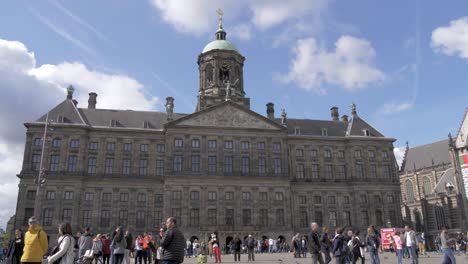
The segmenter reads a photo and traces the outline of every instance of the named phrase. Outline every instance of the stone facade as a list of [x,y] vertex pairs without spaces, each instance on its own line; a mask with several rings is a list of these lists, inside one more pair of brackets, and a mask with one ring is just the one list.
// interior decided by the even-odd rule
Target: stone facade
[[[332,108],[333,120],[287,119],[285,113],[281,119],[275,119],[273,105],[268,103],[268,118],[249,110],[249,99],[244,97],[242,70],[243,57],[235,51],[213,50],[199,56],[200,74],[200,89],[203,93],[196,112],[189,114],[172,113],[174,99],[168,97],[167,112],[145,112],[122,110],[105,110],[96,108],[96,94],[92,94],[89,108],[78,108],[71,95],[48,113],[54,120],[46,139],[44,161],[47,170],[46,181],[40,193],[41,221],[46,231],[55,232],[58,222],[69,221],[75,230],[91,225],[95,232],[108,232],[120,224],[135,232],[156,231],[164,219],[170,216],[178,217],[185,235],[204,238],[217,229],[223,239],[234,234],[277,237],[281,235],[288,238],[297,232],[306,233],[311,220],[330,227],[347,226],[364,230],[370,223],[380,227],[401,225],[400,191],[393,148],[394,139],[385,137],[358,116],[354,105],[349,122],[346,117],[338,121],[338,108]],[[41,155],[45,116],[25,124],[27,128],[23,168],[19,175],[20,183],[15,225],[24,228],[27,218],[32,215],[36,196],[35,179]],[[205,64],[211,60],[214,73],[219,71],[227,55],[232,62],[238,63],[240,72],[233,75],[238,81],[230,98],[214,91],[222,86],[206,86]]]

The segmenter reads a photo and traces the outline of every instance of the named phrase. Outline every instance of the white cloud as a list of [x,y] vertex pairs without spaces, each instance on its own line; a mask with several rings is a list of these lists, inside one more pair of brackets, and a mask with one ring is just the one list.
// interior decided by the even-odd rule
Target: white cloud
[[436,51],[448,55],[457,55],[464,59],[468,59],[468,17],[463,17],[459,19],[451,21],[449,26],[445,27],[438,27],[432,32],[431,43],[432,48]]
[[384,73],[372,65],[375,57],[375,51],[372,46],[367,40],[349,36],[342,36],[335,42],[335,51],[329,51],[319,46],[314,38],[301,39],[297,41],[294,49],[295,57],[292,61],[288,73],[276,76],[276,78],[286,83],[294,82],[303,89],[313,91],[319,94],[326,94],[325,84],[329,84],[341,86],[347,90],[352,91],[366,88],[369,84],[381,81],[385,78]]
[[388,115],[404,111],[411,109],[413,107],[413,103],[409,102],[398,103],[394,102],[390,102],[383,104],[379,111],[381,114]]
[[251,37],[251,31],[252,29],[250,25],[248,24],[239,24],[230,30],[229,34],[233,36],[235,38],[242,40],[249,40]]
[[406,148],[407,147],[395,147],[394,150],[394,154],[397,162],[400,167],[401,167],[401,166],[404,156]]
[[0,124],[9,124],[0,126],[0,198],[0,227],[4,227],[10,216],[14,214],[17,192],[17,179],[16,174],[20,172],[22,164],[25,134],[24,122],[33,121],[38,118],[48,110],[65,99],[64,87],[70,84],[74,85],[76,89],[75,96],[86,108],[87,96],[88,92],[93,91],[98,93],[98,107],[149,110],[154,109],[158,98],[146,95],[143,86],[136,79],[120,74],[111,74],[91,70],[81,63],[70,63],[66,62],[56,65],[44,65],[37,67],[34,53],[28,50],[24,44],[20,42],[0,39],[0,90],[2,94],[0,105]]

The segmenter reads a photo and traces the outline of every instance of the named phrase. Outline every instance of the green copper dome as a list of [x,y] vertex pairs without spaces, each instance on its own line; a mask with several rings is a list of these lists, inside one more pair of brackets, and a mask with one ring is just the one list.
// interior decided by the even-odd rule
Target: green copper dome
[[230,50],[235,51],[239,53],[239,51],[235,45],[229,41],[225,40],[221,40],[217,39],[207,44],[204,48],[202,52],[203,53],[213,50]]

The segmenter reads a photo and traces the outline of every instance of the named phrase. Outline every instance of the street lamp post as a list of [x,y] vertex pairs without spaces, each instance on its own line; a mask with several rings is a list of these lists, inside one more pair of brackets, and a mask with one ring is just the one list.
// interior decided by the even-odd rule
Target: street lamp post
[[34,216],[38,219],[40,219],[41,215],[41,188],[44,183],[45,183],[45,179],[44,156],[47,137],[47,132],[49,121],[49,111],[46,115],[45,125],[44,130],[42,142],[41,159],[40,158],[39,172],[36,177],[35,184],[36,182],[36,194],[34,208]]

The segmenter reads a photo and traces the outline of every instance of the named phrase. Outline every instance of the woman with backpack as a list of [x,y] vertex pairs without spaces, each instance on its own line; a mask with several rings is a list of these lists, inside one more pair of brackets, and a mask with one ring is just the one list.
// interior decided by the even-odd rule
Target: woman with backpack
[[59,236],[56,247],[52,251],[51,255],[47,258],[48,264],[74,264],[75,253],[74,252],[75,240],[72,234],[72,229],[70,223],[63,223],[59,225]]
[[366,244],[370,256],[371,262],[371,264],[380,264],[380,259],[378,253],[380,245],[378,236],[376,234],[375,230],[371,227],[370,226],[367,230]]

